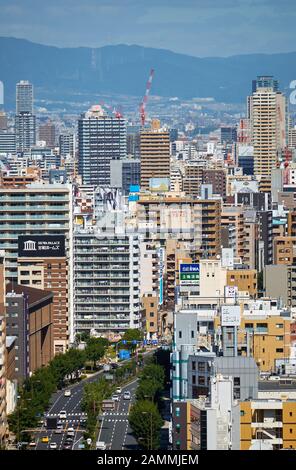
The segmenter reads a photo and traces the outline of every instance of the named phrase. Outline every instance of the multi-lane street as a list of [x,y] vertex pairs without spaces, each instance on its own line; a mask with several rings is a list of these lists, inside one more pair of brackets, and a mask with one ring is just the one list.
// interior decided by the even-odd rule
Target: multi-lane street
[[[84,384],[97,381],[99,377],[103,375],[103,369],[79,383],[72,385],[66,389],[71,391],[71,396],[65,396],[65,389],[56,393],[52,396],[50,406],[45,415],[45,419],[43,427],[35,434],[36,450],[49,450],[52,443],[56,443],[56,448],[59,450],[65,449],[65,444],[68,449],[77,450],[82,443],[86,416],[81,410],[81,406]],[[129,449],[135,449],[137,445],[135,438],[132,435],[131,430],[128,424],[128,413],[131,403],[133,402],[136,388],[136,378],[131,383],[122,388],[122,392],[116,405],[116,410],[112,412],[106,412],[100,417],[101,423],[99,438],[107,444],[107,448],[120,450],[124,448]],[[46,429],[46,417],[57,417],[59,421],[60,430],[52,429]],[[131,400],[123,400],[123,392],[127,390],[131,391]],[[69,429],[74,428],[74,435],[71,442],[67,436]],[[59,415],[61,411],[66,411],[66,418],[59,420]],[[145,358],[150,355],[155,351],[150,351],[144,354]],[[48,442],[42,442],[43,437],[48,437]],[[119,366],[124,365],[124,361]]]
[[[103,441],[106,445],[106,449],[116,450],[120,450],[124,449],[129,450],[137,449],[137,442],[132,433],[128,420],[128,416],[131,405],[135,399],[135,393],[137,385],[137,378],[129,384],[123,387],[122,388],[122,392],[119,396],[119,400],[116,404],[116,410],[105,412],[100,416],[101,424],[98,440]],[[131,396],[130,400],[124,399],[124,391],[130,391]]]
[[[68,428],[74,428],[75,432],[72,448],[74,449],[78,449],[79,445],[82,441],[83,429],[86,417],[81,408],[84,384],[97,381],[99,377],[103,374],[103,370],[98,372],[89,378],[68,388],[71,392],[71,396],[64,396],[65,390],[60,391],[52,396],[50,407],[46,414],[46,417],[57,417],[61,411],[66,411],[67,416],[66,419],[61,420],[61,424],[63,425],[62,432],[57,434],[55,430],[47,430],[44,425],[42,429],[36,436],[36,449],[41,450],[45,450],[50,448],[50,443],[57,442],[57,448],[63,450],[67,434]],[[42,437],[46,436],[49,436],[49,443],[42,443]]]

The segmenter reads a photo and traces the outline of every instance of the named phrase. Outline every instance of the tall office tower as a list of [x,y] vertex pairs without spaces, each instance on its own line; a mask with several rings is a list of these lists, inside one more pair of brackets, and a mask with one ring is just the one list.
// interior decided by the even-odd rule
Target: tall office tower
[[39,126],[39,139],[40,141],[44,141],[46,142],[46,146],[50,148],[54,148],[55,147],[56,139],[56,131],[54,123],[50,121],[47,122]]
[[4,277],[5,268],[4,251],[1,250],[0,253],[0,443],[3,443],[7,429],[6,412],[6,329],[5,294],[5,275]]
[[0,111],[0,131],[6,131],[8,128],[8,123],[7,116],[5,112]]
[[[6,279],[16,283],[18,279],[18,265],[21,266],[19,274],[21,279],[27,281],[27,285],[33,285],[33,280],[38,278],[43,283],[45,290],[52,290],[58,294],[54,306],[54,340],[56,345],[62,346],[72,340],[71,330],[72,283],[72,239],[73,189],[71,185],[61,184],[42,184],[34,183],[23,188],[0,188],[0,249],[5,249],[6,262],[5,267],[5,275]],[[65,235],[65,254],[59,248],[60,235]],[[66,304],[59,292],[66,292],[67,288],[64,284],[67,277],[68,290]],[[20,244],[25,236],[27,243],[23,248]],[[24,266],[24,259],[28,264],[28,270]],[[66,256],[68,266],[65,266],[64,256]],[[40,266],[32,267],[39,262]],[[58,237],[52,241],[53,235]]]
[[101,234],[85,230],[81,230],[74,234],[74,255],[75,315],[75,333],[90,332],[94,330],[98,333],[103,333],[109,336],[121,334],[130,328],[140,328],[139,277],[139,240],[136,234],[131,235]]
[[21,112],[15,116],[15,125],[16,145],[17,151],[24,151],[28,150],[36,144],[36,117],[32,114],[25,112]]
[[161,130],[158,122],[154,119],[151,130],[141,132],[140,141],[141,163],[141,190],[149,190],[151,178],[170,178],[170,136],[169,131]]
[[126,124],[125,119],[106,115],[101,106],[98,105],[93,107],[78,120],[78,169],[79,173],[82,177],[83,184],[89,184],[103,186],[110,186],[110,161],[113,159],[120,159],[126,157]]
[[33,85],[28,81],[23,80],[16,84],[16,114],[25,113],[33,114]]
[[251,129],[252,143],[254,147],[254,174],[267,177],[271,176],[271,171],[276,165],[279,153],[285,148],[287,139],[286,132],[286,99],[284,95],[278,91],[278,83],[271,77],[258,77],[256,81],[256,88],[253,82],[253,93],[248,99],[248,115],[251,125]]
[[66,133],[60,134],[59,139],[59,148],[60,156],[64,158],[70,155],[73,159],[75,155],[75,134],[70,132]]

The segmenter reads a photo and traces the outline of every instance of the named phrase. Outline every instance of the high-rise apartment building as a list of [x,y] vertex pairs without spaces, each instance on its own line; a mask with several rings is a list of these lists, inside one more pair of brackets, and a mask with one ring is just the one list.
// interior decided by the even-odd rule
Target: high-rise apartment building
[[254,147],[254,171],[255,175],[265,176],[270,176],[272,168],[275,168],[279,154],[285,147],[287,138],[286,133],[286,99],[284,95],[278,91],[278,83],[271,77],[258,77],[255,88],[255,83],[253,83],[253,92],[248,101],[248,110],[251,126],[252,143]]
[[[73,190],[71,185],[61,184],[32,184],[22,188],[0,188],[0,249],[5,249],[6,257],[5,275],[6,279],[16,283],[19,275],[21,280],[25,281],[28,285],[33,285],[33,279],[39,279],[46,290],[53,290],[56,294],[54,301],[54,335],[55,347],[59,346],[65,348],[72,339],[71,334],[72,265],[72,206]],[[53,249],[50,253],[49,246],[56,247],[56,243],[50,243],[53,235],[58,236],[65,235],[65,254]],[[26,237],[27,245],[20,253],[20,244],[21,236]],[[67,293],[67,299],[62,299],[58,292]],[[42,266],[34,266],[39,261]],[[28,266],[23,265],[26,259]],[[50,258],[54,259],[51,263]]]
[[89,184],[103,186],[110,186],[110,161],[113,159],[120,159],[126,157],[126,124],[123,118],[106,115],[101,106],[94,106],[78,120],[78,169],[79,173],[82,177],[83,184]]
[[169,131],[163,130],[156,126],[148,131],[145,130],[141,132],[140,141],[141,163],[141,190],[149,190],[151,178],[170,178],[170,136]]
[[3,131],[0,130],[0,154],[15,154],[16,150],[16,138],[15,133]]
[[74,238],[74,275],[75,297],[74,301],[75,307],[75,333],[95,331],[109,336],[123,334],[128,328],[140,328],[139,245],[139,240],[137,235],[98,234],[89,230],[76,231]]
[[[69,265],[65,250],[65,235],[49,235],[43,236],[37,235],[19,236],[18,269],[18,284],[53,292],[52,315],[53,328],[52,329],[54,353],[63,353],[67,350],[69,343]],[[34,246],[34,251],[27,250],[32,246]]]
[[75,134],[73,133],[70,132],[66,133],[60,134],[59,139],[59,146],[60,156],[63,157],[71,156],[73,158],[75,155]]
[[36,118],[33,114],[26,112],[21,112],[15,116],[15,127],[16,143],[16,147],[18,151],[25,151],[30,149],[31,147],[36,145]]
[[16,114],[25,113],[33,114],[33,86],[29,81],[25,80],[21,80],[16,86]]
[[5,437],[7,425],[6,416],[6,323],[5,300],[5,279],[4,275],[5,271],[5,264],[4,251],[1,250],[0,253],[0,444]]

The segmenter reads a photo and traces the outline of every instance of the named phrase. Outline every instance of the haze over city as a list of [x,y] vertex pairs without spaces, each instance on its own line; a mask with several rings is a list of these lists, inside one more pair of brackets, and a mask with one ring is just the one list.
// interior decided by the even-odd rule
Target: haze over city
[[69,468],[113,465],[136,470],[140,465],[182,467],[196,465],[209,469],[219,457],[219,464],[249,464],[273,461],[285,470],[295,463],[294,453],[277,451],[296,450],[296,56],[295,35],[296,3],[291,0],[50,0],[0,0],[0,469],[35,464]]
[[44,0],[1,0],[0,31],[2,36],[24,38],[35,42],[62,47],[95,47],[118,44],[134,44],[151,47],[168,49],[177,52],[201,57],[214,56],[223,57],[238,54],[290,52],[295,50],[295,36],[296,6],[293,0],[171,0],[53,0],[49,2]]

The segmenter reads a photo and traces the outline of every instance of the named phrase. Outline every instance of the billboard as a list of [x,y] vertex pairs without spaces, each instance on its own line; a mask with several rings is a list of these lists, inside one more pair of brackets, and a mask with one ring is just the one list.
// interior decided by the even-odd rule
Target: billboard
[[238,287],[236,286],[225,286],[225,298],[233,298],[235,299],[238,294]]
[[199,284],[200,274],[200,268],[199,264],[182,264],[181,262],[179,273],[180,285],[195,285]]
[[162,177],[164,178],[150,178],[149,183],[149,187],[150,191],[157,192],[165,192],[169,191],[170,187],[170,179],[168,178]]
[[240,324],[240,305],[228,306],[225,305],[221,307],[221,325],[224,326],[239,326]]
[[41,258],[48,257],[65,257],[65,235],[50,235],[46,236],[40,235],[29,235],[27,236],[18,236],[18,257],[37,257]]
[[161,305],[163,304],[164,284],[163,280],[164,270],[165,252],[164,248],[160,247],[158,251],[159,259],[159,305]]
[[121,349],[120,351],[119,349],[119,359],[122,360],[130,359],[131,355],[130,351],[125,349]]

